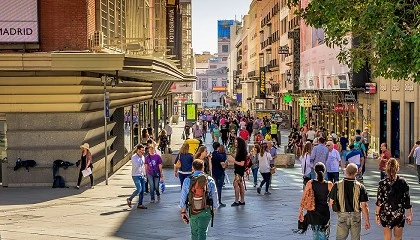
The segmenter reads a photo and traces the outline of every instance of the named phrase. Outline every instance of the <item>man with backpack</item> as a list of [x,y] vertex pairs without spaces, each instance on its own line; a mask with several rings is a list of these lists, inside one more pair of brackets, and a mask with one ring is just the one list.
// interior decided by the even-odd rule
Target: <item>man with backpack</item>
[[190,177],[185,179],[182,188],[180,201],[181,213],[181,218],[185,223],[190,224],[191,232],[191,240],[206,239],[209,224],[212,219],[213,221],[214,212],[218,207],[218,200],[216,187],[214,179],[204,173],[204,162],[199,159],[193,160],[193,168],[194,172]]

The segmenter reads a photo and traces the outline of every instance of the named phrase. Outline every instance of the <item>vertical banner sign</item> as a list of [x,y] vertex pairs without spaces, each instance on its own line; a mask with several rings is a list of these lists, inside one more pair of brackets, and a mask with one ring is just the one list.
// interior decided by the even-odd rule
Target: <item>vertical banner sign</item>
[[161,119],[161,115],[162,107],[160,103],[158,106],[158,111],[157,109],[158,113],[158,119],[160,120]]
[[261,99],[265,99],[266,97],[266,86],[265,71],[265,67],[260,67],[260,80],[259,84],[260,89],[259,94],[260,92],[259,96]]
[[181,49],[180,48],[181,42],[179,38],[181,36],[180,32],[181,28],[180,17],[179,0],[165,0],[167,1],[166,8],[166,30],[167,42],[168,54],[176,56],[175,59],[180,60],[181,58],[180,53]]
[[197,119],[197,105],[195,104],[186,104],[186,120],[189,121],[196,121]]

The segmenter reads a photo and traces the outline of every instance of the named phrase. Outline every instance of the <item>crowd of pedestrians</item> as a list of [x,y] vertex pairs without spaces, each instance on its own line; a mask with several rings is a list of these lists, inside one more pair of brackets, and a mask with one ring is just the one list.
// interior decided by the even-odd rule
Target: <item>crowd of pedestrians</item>
[[[264,195],[270,195],[270,187],[277,151],[276,147],[279,142],[277,132],[278,126],[265,117],[261,119],[239,111],[204,111],[192,126],[186,125],[183,132],[183,140],[192,137],[201,141],[211,138],[213,145],[212,153],[206,146],[201,146],[191,155],[189,143],[185,141],[175,159],[174,175],[179,178],[181,186],[180,208],[182,221],[190,224],[192,239],[205,239],[209,224],[216,208],[227,206],[222,201],[222,192],[227,179],[225,170],[228,165],[233,165],[234,175],[232,183],[234,191],[234,201],[232,207],[245,206],[246,177],[252,174],[253,187],[258,195],[264,190]],[[289,137],[288,150],[301,160],[303,180],[304,195],[310,191],[314,193],[314,209],[304,212],[304,208],[299,208],[298,221],[304,223],[302,233],[310,226],[313,231],[313,239],[329,239],[330,229],[330,209],[337,213],[337,239],[347,239],[349,235],[354,239],[359,239],[363,220],[365,230],[370,228],[368,205],[369,197],[363,183],[363,175],[365,171],[365,162],[369,149],[370,135],[367,128],[362,132],[358,130],[349,139],[343,132],[339,136],[334,132],[323,128],[305,124],[299,130],[294,122],[294,127]],[[398,175],[399,166],[397,161],[391,157],[386,143],[382,143],[378,164],[381,180],[378,184],[375,217],[375,221],[383,227],[384,239],[391,239],[392,234],[396,240],[401,238],[405,221],[411,225],[412,215],[408,183]],[[139,194],[138,208],[147,209],[143,204],[144,193],[148,184],[149,186],[151,203],[160,200],[159,182],[163,182],[162,160],[157,152],[166,152],[162,142],[171,142],[164,128],[156,141],[151,138],[148,129],[143,129],[141,139],[143,145],[137,145],[137,152],[132,156],[133,168],[132,175],[136,189],[126,202],[131,207],[133,198]],[[193,190],[199,186],[197,178],[206,176],[206,199],[201,210],[194,213],[187,209],[196,207],[196,200],[189,198]],[[420,158],[420,140],[410,154]],[[259,173],[263,181],[258,182]]]

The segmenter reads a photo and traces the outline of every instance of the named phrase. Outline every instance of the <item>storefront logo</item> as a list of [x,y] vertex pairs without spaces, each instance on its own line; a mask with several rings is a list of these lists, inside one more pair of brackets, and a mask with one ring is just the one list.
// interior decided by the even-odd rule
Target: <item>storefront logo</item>
[[34,43],[39,41],[38,22],[38,0],[0,0],[0,43]]

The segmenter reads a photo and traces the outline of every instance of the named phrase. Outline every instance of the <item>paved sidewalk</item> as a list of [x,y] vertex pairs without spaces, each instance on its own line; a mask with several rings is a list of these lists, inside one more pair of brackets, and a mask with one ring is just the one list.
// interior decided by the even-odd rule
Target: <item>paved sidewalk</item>
[[[189,226],[181,221],[178,207],[180,192],[180,184],[178,179],[174,177],[172,169],[164,169],[166,188],[161,201],[153,204],[149,203],[151,195],[146,195],[144,199],[147,210],[129,209],[126,205],[125,199],[134,191],[134,185],[131,179],[131,163],[129,162],[118,171],[110,177],[109,184],[100,183],[93,189],[84,188],[77,190],[73,188],[63,189],[41,188],[0,188],[0,232],[1,240],[15,240],[28,239],[32,240],[83,239],[139,239],[146,240],[159,239],[184,240],[189,239]],[[298,207],[302,191],[300,172],[300,165],[298,161],[294,168],[279,168],[273,178],[273,187],[271,196],[258,195],[250,182],[247,182],[246,205],[238,207],[229,207],[234,199],[234,193],[232,187],[228,184],[223,190],[222,199],[228,206],[217,211],[214,222],[214,227],[209,229],[208,239],[213,240],[225,239],[230,240],[242,240],[246,238],[261,239],[303,240],[312,238],[311,230],[305,235],[294,234],[291,229],[296,228]],[[414,212],[414,220],[412,225],[406,225],[404,232],[404,240],[420,240],[420,186],[412,168],[402,167],[401,174],[410,182],[412,201]],[[371,212],[371,230],[362,230],[363,240],[377,240],[382,239],[382,229],[374,221],[374,205],[376,198],[376,188],[379,177],[376,160],[369,160],[365,182],[370,195],[369,207]],[[331,239],[335,239],[336,216],[332,212]],[[227,170],[231,180],[233,176],[232,170]],[[134,198],[133,206],[138,199]],[[180,144],[173,142],[176,147]]]

